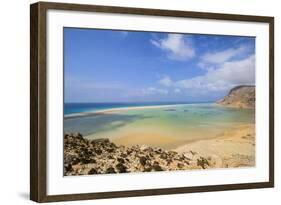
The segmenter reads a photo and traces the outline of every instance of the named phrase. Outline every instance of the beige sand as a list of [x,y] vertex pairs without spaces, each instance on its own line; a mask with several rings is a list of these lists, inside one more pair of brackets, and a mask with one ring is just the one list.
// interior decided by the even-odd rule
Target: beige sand
[[143,145],[155,147],[160,147],[165,149],[169,149],[171,147],[176,147],[186,142],[181,142],[180,138],[176,138],[171,135],[167,134],[164,134],[160,132],[143,132],[139,131],[141,132],[128,133],[128,134],[123,133],[122,137],[111,138],[111,141],[118,145],[132,146],[135,145]]
[[217,136],[213,138],[197,140],[193,139],[188,141],[182,137],[176,137],[170,133],[149,131],[134,130],[134,132],[122,133],[122,136],[110,139],[115,143],[119,145],[131,146],[134,145],[146,145],[154,147],[160,147],[169,150],[173,150],[177,152],[193,158],[191,155],[197,154],[208,159],[212,163],[212,167],[222,168],[227,167],[236,167],[255,166],[255,124],[242,124],[227,129]]
[[196,142],[186,144],[175,149],[174,151],[181,153],[190,153],[194,152],[198,153],[202,156],[214,159],[214,163],[217,163],[216,167],[234,167],[251,166],[255,166],[255,124],[247,124],[245,125],[241,125],[234,128],[228,129],[223,132],[222,135],[217,138],[213,139],[196,141]]
[[131,107],[117,108],[113,108],[109,109],[101,110],[90,112],[76,113],[72,114],[68,114],[64,116],[65,119],[70,118],[79,117],[95,115],[100,115],[107,114],[118,113],[126,111],[135,110],[153,109],[162,108],[168,108],[182,106],[186,105],[184,104],[175,104],[173,105],[164,105],[146,106],[139,106]]

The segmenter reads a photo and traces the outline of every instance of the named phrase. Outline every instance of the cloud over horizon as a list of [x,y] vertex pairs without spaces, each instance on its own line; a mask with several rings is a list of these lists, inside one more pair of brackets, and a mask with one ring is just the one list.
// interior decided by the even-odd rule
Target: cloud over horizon
[[159,82],[162,86],[171,87],[182,89],[193,89],[193,91],[199,90],[212,91],[222,91],[227,90],[235,86],[243,84],[247,84],[251,85],[255,84],[255,57],[256,56],[252,55],[242,60],[233,61],[229,61],[222,63],[218,69],[211,69],[207,71],[204,75],[197,76],[192,78],[174,81],[168,76],[163,77]]
[[224,50],[216,52],[209,52],[204,54],[201,58],[202,61],[206,63],[223,63],[240,54],[246,51],[248,49],[244,46],[241,46],[237,48],[231,48]]

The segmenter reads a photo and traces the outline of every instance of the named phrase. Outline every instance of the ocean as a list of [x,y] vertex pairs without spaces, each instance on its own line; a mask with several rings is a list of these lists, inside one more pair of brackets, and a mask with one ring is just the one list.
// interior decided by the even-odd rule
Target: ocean
[[[255,124],[255,109],[244,109],[223,107],[214,103],[123,103],[66,103],[64,107],[65,118],[64,119],[64,132],[79,132],[84,136],[91,139],[102,138],[108,138],[117,143],[128,145],[143,144],[171,149],[188,142],[196,140],[213,138],[219,136],[228,129],[245,124]],[[104,110],[114,108],[124,108],[120,111],[104,114],[94,114],[96,111]],[[66,117],[70,114],[82,113],[92,112],[93,114],[89,114],[82,116],[71,118]],[[140,109],[123,109],[126,108],[138,107],[140,106],[144,108]],[[161,105],[169,105],[169,107],[161,107]],[[150,106],[158,106],[153,108]],[[149,109],[144,107],[149,106]]]

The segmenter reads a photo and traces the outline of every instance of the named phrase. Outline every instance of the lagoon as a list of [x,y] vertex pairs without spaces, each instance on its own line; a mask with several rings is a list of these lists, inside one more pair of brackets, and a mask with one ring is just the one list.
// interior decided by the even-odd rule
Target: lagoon
[[64,133],[74,132],[78,132],[90,139],[103,138],[108,138],[115,143],[128,146],[140,144],[168,149],[173,149],[183,144],[195,141],[214,138],[224,134],[225,129],[235,128],[244,124],[255,124],[255,113],[254,109],[244,109],[223,107],[214,103],[193,103],[187,104],[181,103],[167,104],[163,103],[145,104],[136,104],[129,104],[131,105],[121,104],[116,105],[110,104],[107,108],[106,105],[93,106],[89,106],[85,110],[85,104],[83,112],[66,112],[64,119]]

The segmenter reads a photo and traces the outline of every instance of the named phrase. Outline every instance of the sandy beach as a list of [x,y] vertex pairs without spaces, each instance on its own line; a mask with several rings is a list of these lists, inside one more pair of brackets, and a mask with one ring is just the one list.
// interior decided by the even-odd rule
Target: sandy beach
[[[191,157],[192,153],[196,153],[208,159],[214,163],[213,167],[222,168],[230,167],[234,167],[255,166],[255,124],[241,124],[234,127],[226,129],[216,136],[208,139],[198,140],[192,138],[193,140],[186,141],[185,137],[182,139],[168,134],[164,135],[159,133],[154,133],[152,132],[148,135],[141,132],[137,132],[133,135],[124,135],[121,137],[111,139],[115,144],[120,145],[128,146],[141,145],[157,147],[161,141],[161,148],[174,151],[178,153],[184,154]],[[175,149],[168,149],[171,147],[176,147]]]
[[127,111],[138,110],[153,109],[178,107],[179,106],[183,106],[186,104],[173,104],[171,105],[165,105],[141,106],[128,107],[120,108],[113,108],[88,112],[77,113],[64,115],[64,118],[67,119],[79,117],[88,116],[98,115],[109,114],[118,113]]
[[228,129],[224,131],[221,135],[216,138],[207,140],[202,140],[180,146],[173,151],[186,154],[191,151],[193,152],[200,153],[201,156],[208,158],[213,158],[216,165],[215,167],[236,167],[251,166],[255,166],[255,124],[244,124],[246,125],[241,125],[234,128]]
[[186,139],[180,137],[174,136],[172,134],[159,131],[155,131],[143,130],[139,130],[141,131],[122,133],[116,137],[111,139],[114,144],[127,146],[142,145],[154,147],[158,147],[169,150],[172,147],[176,147],[178,146],[186,143]]

